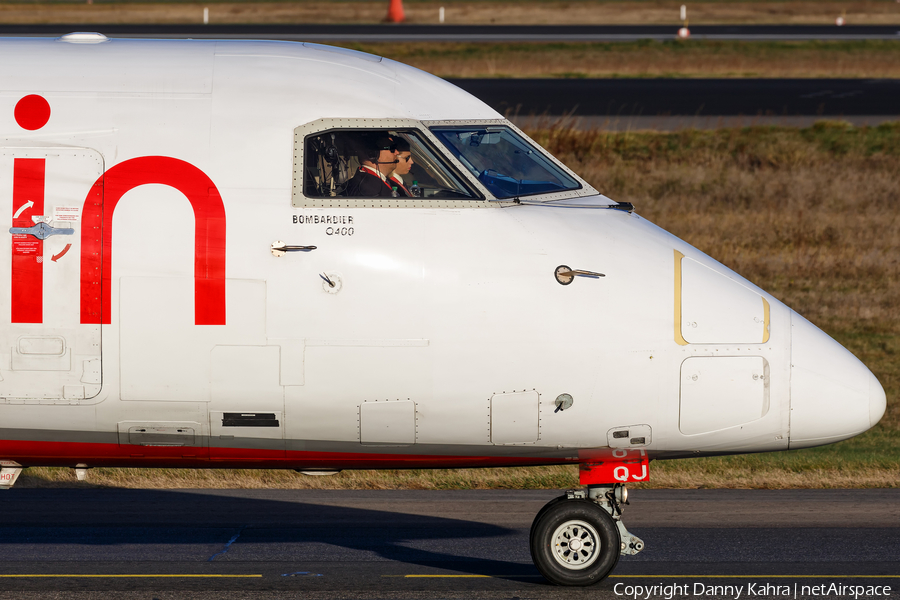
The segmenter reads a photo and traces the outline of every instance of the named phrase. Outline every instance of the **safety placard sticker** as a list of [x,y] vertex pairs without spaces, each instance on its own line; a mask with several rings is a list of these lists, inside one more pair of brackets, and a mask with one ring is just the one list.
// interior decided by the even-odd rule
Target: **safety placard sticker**
[[60,221],[77,222],[80,218],[80,214],[81,206],[58,206],[54,208],[53,221]]
[[42,242],[29,235],[12,235],[12,251],[13,255],[23,256],[32,255],[39,255],[42,251]]

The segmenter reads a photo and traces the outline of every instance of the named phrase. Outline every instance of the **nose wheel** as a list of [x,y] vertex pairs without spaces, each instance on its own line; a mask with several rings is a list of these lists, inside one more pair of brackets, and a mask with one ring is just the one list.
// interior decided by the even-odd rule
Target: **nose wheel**
[[628,532],[621,521],[621,505],[628,498],[623,486],[592,486],[587,490],[570,491],[546,504],[536,516],[531,528],[530,547],[534,563],[542,575],[552,584],[564,586],[586,586],[595,584],[607,577],[617,564],[620,554],[635,554],[643,549],[643,542]]
[[617,564],[620,552],[619,534],[612,518],[604,509],[588,499],[573,499],[553,503],[538,515],[533,526],[530,545],[533,561],[543,576],[553,584],[569,586],[587,586],[598,582],[607,576]]

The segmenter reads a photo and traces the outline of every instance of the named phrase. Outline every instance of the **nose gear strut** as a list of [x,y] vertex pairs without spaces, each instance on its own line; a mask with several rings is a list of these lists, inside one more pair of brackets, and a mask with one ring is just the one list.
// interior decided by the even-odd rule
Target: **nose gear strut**
[[[594,485],[588,485],[587,497],[597,503],[609,512],[615,522],[620,535],[621,545],[620,554],[635,555],[644,549],[644,541],[627,531],[621,519],[623,504],[628,505],[627,490],[623,484],[616,484],[612,486]],[[567,498],[570,493],[575,497],[579,494],[585,494],[584,490],[567,491]]]

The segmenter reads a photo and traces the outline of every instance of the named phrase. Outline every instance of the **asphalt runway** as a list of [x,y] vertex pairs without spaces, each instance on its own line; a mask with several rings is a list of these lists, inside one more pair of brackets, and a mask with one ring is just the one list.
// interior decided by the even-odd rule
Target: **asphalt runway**
[[504,115],[593,115],[610,117],[661,116],[713,117],[737,115],[779,117],[811,116],[822,118],[845,116],[900,116],[900,80],[887,79],[511,79],[452,79],[451,82],[478,97]]
[[[739,587],[743,597],[793,598],[795,583],[800,597],[849,597],[845,594],[803,594],[803,586],[861,586],[890,592],[865,597],[896,598],[900,593],[900,490],[811,490],[789,491],[692,490],[636,490],[625,513],[625,525],[647,543],[641,555],[622,558],[611,578],[587,590],[549,587],[532,565],[528,549],[528,531],[536,511],[559,492],[547,491],[376,491],[13,489],[0,495],[0,597],[166,598],[623,598],[635,586],[662,586],[647,598],[692,598],[733,597]],[[677,584],[684,593],[665,593],[664,587]]]
[[[74,31],[97,31],[113,37],[207,38],[270,39],[320,42],[548,42],[604,42],[675,39],[681,24],[673,21],[672,25],[643,26],[549,25],[342,25],[232,25],[200,24],[157,25],[99,24],[0,25],[0,36],[57,36]],[[843,40],[900,40],[900,25],[847,25],[843,27],[812,25],[703,25],[690,27],[691,39],[764,41]]]

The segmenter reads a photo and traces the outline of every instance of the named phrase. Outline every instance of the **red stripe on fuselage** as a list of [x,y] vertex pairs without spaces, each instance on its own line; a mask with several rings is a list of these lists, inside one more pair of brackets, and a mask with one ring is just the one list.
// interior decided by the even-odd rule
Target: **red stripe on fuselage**
[[91,443],[0,440],[0,457],[18,462],[24,466],[74,466],[80,463],[93,467],[143,467],[236,468],[375,469],[493,467],[578,463],[577,459],[567,459],[540,457],[464,456],[414,455],[297,451],[266,449],[211,448],[216,458],[207,458],[210,449],[194,447],[165,447]]
[[[42,323],[43,275],[43,241],[31,235],[25,234],[12,234],[11,286],[11,323]],[[29,228],[35,225],[32,216],[43,216],[44,207],[45,159],[19,158],[14,160],[12,218],[12,227]],[[33,206],[24,208],[31,201]]]

